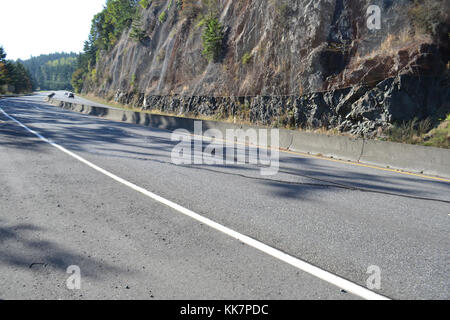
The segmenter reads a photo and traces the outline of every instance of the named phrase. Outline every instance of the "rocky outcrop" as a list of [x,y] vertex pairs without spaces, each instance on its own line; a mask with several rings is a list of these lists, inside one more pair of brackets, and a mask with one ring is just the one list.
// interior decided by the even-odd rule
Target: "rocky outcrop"
[[[387,128],[392,122],[434,116],[448,108],[449,89],[445,74],[448,48],[438,43],[430,36],[420,35],[412,29],[410,10],[415,2],[407,0],[217,0],[217,11],[225,32],[224,46],[219,61],[209,63],[202,54],[202,28],[199,23],[206,9],[201,5],[202,1],[182,1],[183,6],[171,5],[172,1],[154,1],[143,12],[143,25],[147,38],[139,43],[131,39],[127,31],[111,51],[103,53],[98,60],[95,77],[86,81],[83,91],[146,109],[153,109],[171,113],[212,116],[218,119],[231,117],[264,125],[282,125],[292,127],[333,128],[354,134],[372,136]],[[367,7],[376,4],[382,9],[380,31],[367,28]],[[167,19],[163,22],[158,19],[163,10],[167,12]],[[441,0],[444,12],[449,3]]]
[[332,129],[336,128],[342,132],[348,132],[355,135],[370,137],[381,133],[389,127],[391,123],[410,120],[416,118],[420,120],[430,117],[441,118],[450,110],[450,88],[447,81],[443,78],[419,78],[405,75],[387,79],[373,87],[361,86],[299,96],[259,96],[225,97],[171,95],[164,96],[148,95],[117,91],[114,100],[121,103],[135,106],[147,110],[154,110],[177,115],[206,116],[213,117],[217,119],[231,119],[249,121],[257,124],[271,126],[282,126],[313,129],[318,128]]

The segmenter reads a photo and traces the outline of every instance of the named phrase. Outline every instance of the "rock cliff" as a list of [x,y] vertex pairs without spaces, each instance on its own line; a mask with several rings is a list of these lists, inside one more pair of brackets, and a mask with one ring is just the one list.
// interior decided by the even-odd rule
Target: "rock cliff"
[[[87,78],[82,91],[147,109],[155,109],[170,113],[214,116],[218,119],[232,117],[266,125],[279,125],[293,127],[325,127],[360,135],[373,135],[385,129],[394,122],[415,118],[438,117],[449,111],[450,94],[448,77],[449,41],[449,1],[373,0],[190,0],[153,0],[143,9],[141,22],[144,36],[138,41],[130,37],[131,30],[126,30],[111,51],[100,53],[94,76]],[[223,37],[218,58],[210,62],[203,54],[202,36],[204,29],[203,18],[212,12],[217,16],[223,28]],[[367,20],[377,13],[367,11],[372,4],[380,8],[380,29],[370,27]]]

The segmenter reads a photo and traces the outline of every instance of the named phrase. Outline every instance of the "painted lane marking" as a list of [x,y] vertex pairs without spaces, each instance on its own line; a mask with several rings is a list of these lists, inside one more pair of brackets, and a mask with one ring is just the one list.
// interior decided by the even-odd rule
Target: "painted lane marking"
[[361,286],[299,259],[254,239],[242,234],[194,212],[162,197],[119,177],[96,165],[46,138],[37,132],[29,128],[8,114],[0,107],[0,111],[7,117],[43,141],[85,164],[95,170],[128,187],[191,218],[231,237],[258,250],[314,276],[338,287],[346,291],[368,300],[389,300],[388,298],[367,289]]

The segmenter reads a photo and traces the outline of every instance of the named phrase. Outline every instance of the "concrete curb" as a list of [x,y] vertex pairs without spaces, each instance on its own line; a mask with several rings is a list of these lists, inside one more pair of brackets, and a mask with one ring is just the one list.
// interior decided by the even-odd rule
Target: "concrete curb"
[[[450,149],[445,149],[372,140],[356,139],[343,136],[330,136],[312,133],[280,129],[279,133],[280,139],[279,147],[284,150],[313,154],[364,163],[383,167],[445,177],[450,177]],[[184,129],[194,134],[194,124],[196,119],[151,114],[147,113],[78,104],[51,99],[49,104],[68,110],[112,120],[172,131],[179,129]],[[220,131],[225,138],[227,129],[241,129],[245,131],[249,129],[268,129],[263,127],[236,124],[212,121],[202,121],[204,134],[208,129],[215,129]],[[272,146],[269,141],[268,147]]]
[[365,141],[364,149],[360,161],[364,163],[404,170],[406,171],[417,172],[432,175],[450,177],[450,150],[439,148],[405,144],[371,140]]
[[364,139],[354,139],[343,136],[330,136],[312,133],[300,132],[294,132],[292,145],[290,149],[292,151],[316,154],[320,154],[324,156],[347,160],[356,161],[356,162],[360,161],[364,145]]

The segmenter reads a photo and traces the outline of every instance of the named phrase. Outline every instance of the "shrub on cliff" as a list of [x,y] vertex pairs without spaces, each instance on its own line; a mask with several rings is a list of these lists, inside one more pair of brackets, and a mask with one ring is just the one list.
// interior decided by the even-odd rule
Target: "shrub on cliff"
[[253,57],[252,53],[248,52],[247,52],[243,55],[242,60],[242,64],[244,65],[248,65],[246,64],[250,63],[253,58]]
[[167,20],[167,13],[168,12],[164,11],[159,15],[159,20],[162,24],[163,23]]
[[143,9],[147,9],[148,8],[150,4],[150,0],[140,0],[139,3]]
[[210,17],[205,19],[205,28],[203,32],[202,38],[203,50],[203,55],[210,61],[217,61],[222,53],[223,47],[224,34],[223,27],[220,23],[217,17]]
[[130,38],[138,42],[143,41],[147,36],[146,32],[143,28],[142,20],[142,16],[138,13],[136,13],[136,15],[133,20],[131,27]]

